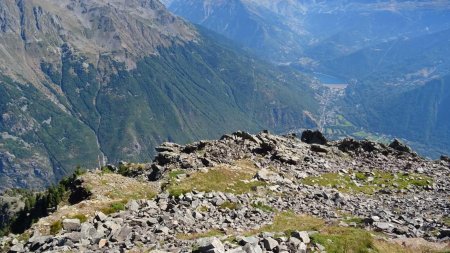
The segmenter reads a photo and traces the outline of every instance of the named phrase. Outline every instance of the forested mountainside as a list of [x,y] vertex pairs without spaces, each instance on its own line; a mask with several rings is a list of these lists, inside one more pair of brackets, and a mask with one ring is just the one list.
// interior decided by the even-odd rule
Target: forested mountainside
[[319,127],[332,138],[339,138],[350,135],[359,138],[390,139],[394,137],[400,137],[407,141],[423,155],[434,157],[450,152],[449,146],[447,142],[449,126],[444,112],[439,112],[444,108],[441,96],[436,97],[431,90],[441,90],[435,84],[446,85],[450,62],[448,56],[450,52],[450,4],[445,1],[362,1],[350,0],[328,1],[304,1],[290,0],[262,1],[245,0],[225,1],[191,1],[173,0],[166,3],[171,11],[187,19],[216,31],[239,43],[260,56],[283,65],[290,65],[312,76],[325,75],[341,81],[344,87],[350,84],[344,91],[331,89],[322,95],[320,101],[322,114]]
[[192,25],[170,14],[160,2],[155,0],[111,1],[96,1],[46,0],[20,1],[7,0],[0,3],[0,72],[1,78],[0,117],[0,171],[1,189],[12,187],[42,187],[52,183],[71,172],[78,166],[92,167],[105,162],[116,162],[120,160],[149,161],[154,154],[154,146],[164,141],[177,141],[182,143],[203,138],[217,137],[221,132],[239,129],[254,130],[265,128],[283,132],[295,128],[315,126],[313,116],[317,111],[314,89],[310,87],[311,80],[290,68],[276,68],[240,50],[220,36]]
[[406,139],[412,142],[413,146],[423,154],[435,157],[439,155],[449,153],[450,125],[447,107],[450,94],[448,72],[450,65],[447,57],[450,53],[450,47],[448,43],[450,39],[450,29],[440,32],[409,39],[405,38],[369,47],[349,55],[327,63],[328,71],[332,73],[342,73],[346,76],[353,77],[353,83],[346,91],[347,95],[341,103],[349,120],[355,124],[375,132],[384,133]]

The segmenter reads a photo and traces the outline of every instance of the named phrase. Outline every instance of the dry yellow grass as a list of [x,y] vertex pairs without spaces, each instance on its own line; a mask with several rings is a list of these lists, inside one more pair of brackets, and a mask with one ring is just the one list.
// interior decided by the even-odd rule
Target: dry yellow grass
[[206,192],[211,192],[215,191],[219,192],[228,192],[238,194],[254,191],[256,187],[265,185],[265,183],[257,180],[252,180],[257,170],[254,164],[246,160],[238,161],[234,166],[226,165],[219,165],[210,169],[205,172],[195,172],[187,175],[187,177],[181,180],[177,180],[173,177],[169,184],[168,189],[171,195],[177,196],[195,190]]
[[132,199],[150,199],[154,197],[159,190],[159,185],[147,182],[141,182],[135,179],[122,176],[117,174],[96,172],[90,172],[81,176],[84,181],[83,186],[90,191],[92,194],[91,198],[74,205],[67,205],[59,206],[57,211],[50,215],[39,220],[34,226],[39,229],[40,232],[47,235],[50,234],[50,229],[52,225],[61,220],[68,217],[86,217],[87,220],[92,217],[98,211],[111,209],[111,206],[119,202],[124,203]]
[[154,184],[147,182],[142,182],[135,179],[122,176],[118,174],[110,173],[88,173],[81,178],[83,178],[85,187],[91,191],[93,195],[92,199],[93,198],[99,198],[103,199],[106,197],[113,200],[136,199],[150,199],[154,197],[158,191],[158,186]]
[[368,231],[361,229],[345,227],[340,227],[333,225],[327,225],[324,220],[312,216],[297,214],[291,211],[286,211],[275,214],[272,224],[264,226],[259,229],[246,232],[245,235],[254,235],[263,232],[279,232],[288,235],[293,231],[318,231],[318,233],[311,236],[312,241],[321,244],[326,247],[327,253],[339,253],[343,252],[352,253],[368,252],[387,253],[434,253],[449,252],[445,244],[439,244],[428,242],[422,239],[404,239],[408,242],[402,242],[406,245],[401,245],[402,241],[389,240],[373,235]]
[[201,233],[196,233],[178,234],[176,235],[177,239],[182,240],[195,240],[200,238],[213,237],[213,236],[218,237],[223,236],[225,233],[219,230],[214,229],[209,231]]

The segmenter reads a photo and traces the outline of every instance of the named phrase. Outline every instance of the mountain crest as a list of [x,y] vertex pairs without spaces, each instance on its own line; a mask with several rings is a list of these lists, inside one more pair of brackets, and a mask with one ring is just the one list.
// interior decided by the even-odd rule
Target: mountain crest
[[125,63],[128,69],[135,68],[136,60],[144,56],[158,54],[158,47],[166,47],[195,40],[196,32],[185,22],[169,13],[158,0],[134,0],[130,1],[120,0],[107,1],[99,0],[41,0],[23,1],[5,0],[0,3],[0,27],[1,55],[0,67],[6,72],[16,72],[16,76],[21,76],[24,80],[36,82],[42,78],[39,67],[42,61],[54,64],[61,59],[61,46],[65,43],[69,44],[88,58],[91,63],[96,63],[101,54],[111,54],[116,61]]

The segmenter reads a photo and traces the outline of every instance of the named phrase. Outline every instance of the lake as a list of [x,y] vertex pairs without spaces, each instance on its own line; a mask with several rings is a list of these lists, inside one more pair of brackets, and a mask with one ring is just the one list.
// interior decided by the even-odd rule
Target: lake
[[348,86],[348,82],[345,80],[341,78],[334,76],[322,73],[315,72],[314,75],[323,85],[331,88],[340,89],[344,89]]

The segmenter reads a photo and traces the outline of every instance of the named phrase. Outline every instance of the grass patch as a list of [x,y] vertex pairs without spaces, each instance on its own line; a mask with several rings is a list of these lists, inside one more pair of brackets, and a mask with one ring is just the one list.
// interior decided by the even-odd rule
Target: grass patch
[[202,212],[208,212],[209,211],[209,207],[203,205],[199,207],[198,206],[197,211]]
[[291,211],[286,211],[284,212],[277,213],[272,224],[263,227],[255,231],[251,231],[248,235],[257,234],[263,232],[283,232],[287,235],[290,235],[295,230],[301,231],[320,230],[326,223],[322,220],[311,216],[305,215],[298,215]]
[[401,246],[401,245],[394,243],[390,243],[384,240],[374,240],[373,244],[377,251],[381,253],[409,253],[426,252],[430,253],[433,252],[437,253],[436,252],[436,251],[425,250],[411,249],[406,248]]
[[356,223],[354,224],[360,225],[364,224],[364,219],[359,217],[348,217],[343,221],[349,224],[352,223]]
[[[438,251],[426,249],[418,251],[414,249],[405,248],[398,244],[389,242],[381,239],[377,239],[370,232],[363,229],[346,227],[340,227],[328,225],[321,219],[306,215],[298,215],[291,211],[277,213],[271,225],[264,226],[260,229],[245,233],[246,237],[264,232],[283,232],[286,236],[290,236],[293,231],[316,231],[319,232],[310,236],[313,243],[317,243],[323,245],[328,253],[405,253],[428,252],[433,252],[437,253]],[[354,218],[355,223],[359,218]]]
[[259,181],[251,181],[257,169],[251,169],[237,166],[233,167],[225,166],[219,166],[209,170],[206,172],[196,172],[178,182],[170,182],[168,186],[169,193],[173,196],[178,196],[196,190],[204,192],[211,192],[215,191],[220,192],[227,192],[237,194],[241,194],[257,190],[256,187],[266,185],[266,183]]
[[233,210],[238,209],[240,205],[239,204],[228,201],[226,201],[218,207],[221,209],[228,209]]
[[326,173],[316,177],[308,177],[300,181],[304,184],[309,185],[319,185],[321,186],[335,188],[342,192],[373,194],[382,189],[387,189],[396,190],[407,189],[412,186],[419,187],[423,187],[432,184],[432,179],[426,176],[417,174],[397,173],[396,174],[382,171],[376,171],[371,175],[360,172],[357,172],[353,174]]
[[182,170],[172,170],[169,174],[169,179],[172,180],[176,180],[179,175],[183,175],[187,173],[186,172]]
[[50,233],[51,235],[55,235],[59,233],[63,228],[62,222],[63,221],[59,220],[54,222],[50,225]]
[[142,172],[145,168],[145,165],[143,164],[139,164],[131,163],[129,164],[120,164],[118,167],[118,174],[128,177],[133,177],[138,175],[142,173]]
[[342,221],[348,224],[353,223],[355,223],[357,225],[363,225],[365,220],[365,219],[360,217],[354,216],[352,214],[338,210],[338,212],[342,217]]
[[133,200],[146,199],[153,199],[156,195],[156,189],[148,184],[134,179],[125,177],[121,175],[112,173],[100,174],[91,173],[84,176],[83,178],[85,182],[84,183],[85,188],[90,188],[94,196],[99,196],[103,195],[113,200],[128,200],[135,199]]
[[444,224],[449,227],[450,227],[450,217],[444,217],[442,220],[443,224]]
[[257,203],[252,203],[251,206],[262,211],[267,212],[273,212],[276,210],[270,206],[263,204],[265,203],[259,202],[255,202]]
[[377,252],[377,251],[374,245],[373,239],[370,233],[364,230],[351,228],[329,227],[316,234],[312,235],[311,238],[314,243],[318,243],[324,246],[328,253],[340,253],[344,252],[353,253],[366,253]]
[[107,215],[114,213],[116,213],[125,210],[125,206],[126,202],[124,201],[118,201],[120,202],[116,202],[112,203],[107,207],[101,209],[101,213],[102,212]]
[[377,239],[367,231],[362,229],[338,227],[333,226],[331,227],[325,227],[318,233],[311,236],[312,243],[318,243],[324,246],[328,253],[343,253],[341,252],[350,253],[400,253],[433,252],[437,253],[437,251],[423,248],[424,249],[418,249],[406,248],[396,243],[386,241],[382,239]]
[[88,217],[86,215],[82,214],[74,214],[76,215],[71,215],[67,218],[72,219],[76,219],[80,220],[81,223],[83,223],[87,221],[88,219]]
[[27,242],[31,237],[31,233],[27,231],[19,235],[17,239],[19,240],[17,241],[23,242]]
[[181,233],[176,235],[176,238],[180,240],[195,240],[200,238],[215,237],[219,237],[224,235],[226,234],[222,231],[215,229],[202,233],[197,233],[181,234]]
[[112,167],[108,166],[104,166],[101,168],[101,172],[105,174],[109,174],[114,173],[114,170],[113,172]]

